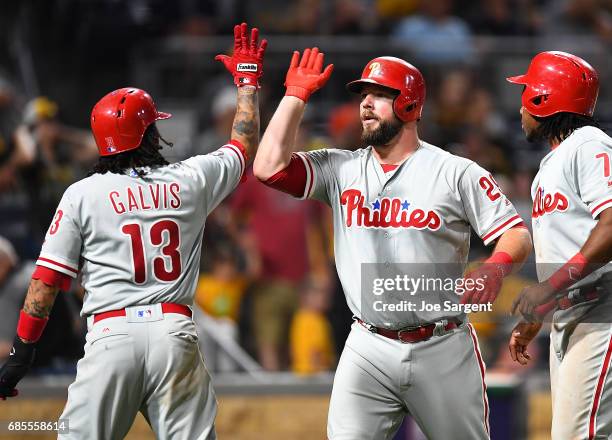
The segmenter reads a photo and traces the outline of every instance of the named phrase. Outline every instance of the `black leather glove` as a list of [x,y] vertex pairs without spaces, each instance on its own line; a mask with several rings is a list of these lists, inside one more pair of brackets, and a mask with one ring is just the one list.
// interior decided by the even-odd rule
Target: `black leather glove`
[[15,397],[18,393],[16,386],[21,379],[26,375],[34,360],[35,354],[35,343],[25,343],[16,335],[14,342],[9,358],[0,370],[0,399],[5,401],[7,397]]

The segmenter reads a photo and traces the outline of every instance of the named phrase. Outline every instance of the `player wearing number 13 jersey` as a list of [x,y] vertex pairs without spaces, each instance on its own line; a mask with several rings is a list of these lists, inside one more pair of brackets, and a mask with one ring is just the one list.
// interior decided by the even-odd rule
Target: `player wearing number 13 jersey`
[[68,420],[70,432],[59,435],[63,439],[120,439],[126,436],[138,411],[144,415],[159,439],[215,439],[214,421],[217,407],[210,379],[199,351],[191,310],[198,275],[204,225],[207,215],[238,185],[250,157],[254,156],[258,144],[259,122],[257,95],[266,41],[258,42],[258,30],[253,28],[249,39],[245,23],[234,28],[234,55],[217,57],[233,75],[237,87],[237,108],[230,141],[211,154],[197,156],[170,165],[160,153],[162,139],[155,121],[171,118],[170,114],[158,111],[150,95],[137,88],[123,88],[105,95],[92,109],[91,126],[101,156],[90,176],[70,186],[61,200],[46,236],[20,318],[12,356],[0,371],[0,399],[16,395],[16,385],[26,372],[33,358],[35,345],[42,332],[58,289],[67,290],[71,279],[80,275],[85,292],[82,314],[87,317],[88,325],[84,357],[78,363],[76,381],[69,387],[68,400],[62,418]]

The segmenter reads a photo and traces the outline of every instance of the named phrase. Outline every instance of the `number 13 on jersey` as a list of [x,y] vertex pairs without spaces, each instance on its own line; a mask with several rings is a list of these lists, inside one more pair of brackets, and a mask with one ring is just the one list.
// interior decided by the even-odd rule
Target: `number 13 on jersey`
[[152,273],[158,281],[168,282],[176,280],[181,275],[181,256],[179,248],[180,244],[180,230],[178,224],[172,220],[164,219],[153,224],[148,237],[143,237],[142,228],[140,224],[134,223],[122,225],[121,232],[131,238],[131,249],[134,273],[134,280],[137,284],[141,284],[147,281],[147,264],[144,245],[143,238],[148,238],[151,245],[156,247],[160,247],[160,251],[163,256],[156,256],[152,261],[153,268]]

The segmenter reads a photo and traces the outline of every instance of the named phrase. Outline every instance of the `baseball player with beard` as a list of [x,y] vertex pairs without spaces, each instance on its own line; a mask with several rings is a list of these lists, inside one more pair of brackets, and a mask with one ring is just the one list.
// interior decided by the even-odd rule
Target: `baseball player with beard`
[[140,410],[159,439],[215,439],[214,421],[217,405],[209,376],[199,352],[191,308],[198,275],[202,240],[206,217],[238,184],[250,158],[254,156],[258,144],[259,116],[257,97],[266,41],[258,45],[258,30],[253,28],[249,39],[245,23],[234,28],[235,47],[232,56],[217,57],[232,74],[238,87],[236,113],[229,142],[211,154],[196,156],[170,165],[160,153],[162,139],[155,122],[170,118],[171,114],[159,112],[149,94],[137,88],[123,88],[104,96],[92,110],[91,125],[101,158],[88,177],[70,186],[64,194],[47,233],[20,316],[12,354],[0,371],[0,398],[17,396],[16,385],[29,369],[58,290],[69,290],[71,279],[80,274],[85,293],[82,312],[88,323],[84,357],[78,362],[76,379],[69,388],[67,403],[61,418],[68,422],[68,432],[59,434],[61,439],[119,439],[125,437]]
[[533,58],[526,74],[509,78],[510,82],[523,85],[521,113],[523,129],[529,141],[542,140],[552,149],[542,160],[532,186],[533,207],[532,222],[539,284],[528,287],[516,298],[512,309],[526,317],[513,330],[509,346],[512,358],[523,365],[529,361],[527,346],[542,326],[533,318],[553,308],[550,348],[550,369],[553,411],[552,436],[553,440],[578,439],[606,439],[612,437],[612,376],[608,375],[612,353],[612,267],[609,263],[612,258],[612,179],[611,175],[612,139],[601,130],[593,117],[599,85],[597,72],[583,59],[565,52],[542,52]]
[[[448,262],[464,269],[469,249],[470,226],[487,244],[498,243],[487,263],[465,278],[483,281],[483,288],[467,290],[462,299],[462,303],[488,303],[495,299],[504,276],[524,261],[531,249],[530,237],[516,212],[487,171],[469,160],[452,155],[419,139],[417,129],[425,97],[425,82],[419,70],[403,60],[392,57],[377,57],[366,65],[361,78],[348,84],[349,90],[361,95],[360,111],[363,141],[368,147],[354,151],[332,149],[294,153],[296,131],[310,95],[323,86],[332,73],[332,64],[323,70],[324,56],[316,48],[294,53],[286,78],[286,92],[263,136],[254,164],[254,173],[265,184],[299,197],[318,199],[330,205],[333,211],[336,265],[347,301],[355,319],[336,371],[328,418],[328,437],[332,440],[381,440],[393,438],[405,415],[409,412],[429,439],[489,439],[488,408],[484,377],[485,369],[474,330],[461,309],[432,308],[427,310],[410,309],[394,313],[377,308],[372,301],[370,286],[362,283],[364,271],[373,268],[380,273],[401,263],[419,263],[429,268]],[[439,300],[457,298],[455,292],[437,292]]]

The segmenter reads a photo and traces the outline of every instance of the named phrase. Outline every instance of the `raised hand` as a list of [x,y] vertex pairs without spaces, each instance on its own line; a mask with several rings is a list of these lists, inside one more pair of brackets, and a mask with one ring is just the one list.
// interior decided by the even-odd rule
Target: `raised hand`
[[290,67],[287,73],[285,82],[286,90],[285,96],[294,96],[306,102],[307,102],[311,94],[323,87],[330,77],[333,70],[333,64],[328,65],[323,71],[324,55],[317,47],[305,49],[301,59],[299,51],[294,51],[291,61]]
[[234,79],[234,84],[239,87],[246,86],[253,86],[260,88],[259,80],[263,74],[263,62],[265,50],[267,46],[267,40],[264,39],[258,44],[259,32],[257,28],[251,29],[250,42],[247,33],[248,28],[246,23],[234,26],[234,47],[233,54],[229,56],[221,54],[216,56],[215,60],[222,62],[227,70],[231,73]]

